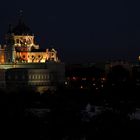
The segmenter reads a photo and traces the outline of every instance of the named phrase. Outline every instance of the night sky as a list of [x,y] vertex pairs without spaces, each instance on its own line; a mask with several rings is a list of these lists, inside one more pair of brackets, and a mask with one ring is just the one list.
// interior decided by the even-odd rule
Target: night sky
[[61,59],[65,62],[77,63],[80,62],[92,62],[108,60],[113,59],[123,59],[131,61],[136,61],[137,57],[140,53],[140,12],[139,3],[133,1],[115,0],[95,0],[69,0],[71,1],[63,0],[0,0],[0,41],[4,40],[4,36],[8,29],[8,25],[11,24],[15,25],[18,21],[19,15],[19,11],[23,9],[23,15],[25,22],[31,29],[34,33],[36,37],[38,43],[43,48],[47,47],[49,44],[53,44],[56,49],[57,49]]

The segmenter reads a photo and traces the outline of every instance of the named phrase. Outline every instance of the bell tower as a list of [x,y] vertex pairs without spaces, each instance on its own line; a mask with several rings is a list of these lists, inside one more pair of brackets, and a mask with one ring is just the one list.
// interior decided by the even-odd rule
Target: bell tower
[[10,62],[15,63],[18,59],[18,62],[21,57],[21,53],[24,53],[24,58],[22,58],[23,59],[21,60],[26,62],[28,58],[27,59],[28,55],[27,57],[28,52],[32,51],[32,49],[39,49],[39,45],[35,45],[34,40],[34,36],[32,32],[28,26],[26,26],[25,22],[24,24],[23,18],[22,11],[20,11],[20,16],[18,22],[18,23],[13,29],[11,25],[9,25],[9,27],[8,31],[6,35],[6,47],[5,51],[6,55],[6,62]]
[[9,24],[9,29],[6,35],[5,55],[5,62],[8,63],[15,63],[13,64],[22,63],[39,63],[54,62],[58,62],[59,60],[57,56],[57,52],[54,48],[46,49],[41,49],[38,44],[37,46],[34,40],[35,37],[30,29],[24,22],[23,18],[22,11],[20,11],[20,16],[17,25],[13,27],[10,25]]

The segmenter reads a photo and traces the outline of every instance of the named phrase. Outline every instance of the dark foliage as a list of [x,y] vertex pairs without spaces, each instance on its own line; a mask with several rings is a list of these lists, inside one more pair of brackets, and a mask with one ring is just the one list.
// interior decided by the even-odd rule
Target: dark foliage
[[[135,113],[135,109],[139,106],[139,96],[136,91],[135,96],[132,94],[127,95],[126,92],[133,93],[133,87],[112,87],[106,86],[102,91],[98,92],[91,90],[73,90],[62,88],[53,93],[49,91],[43,94],[36,93],[31,89],[17,89],[10,91],[6,90],[6,91],[0,90],[0,105],[1,113],[0,117],[1,137],[5,136],[5,139],[9,137],[16,139],[24,139],[53,140],[80,140],[85,137],[87,140],[91,140],[95,138],[99,138],[102,136],[105,138],[121,138],[121,136],[127,136],[131,137],[138,136],[138,130],[136,129],[140,127],[140,120],[130,119],[130,114]],[[85,110],[85,109],[89,103],[93,110],[89,110],[95,115],[91,116]],[[96,106],[100,107],[100,114],[96,113]]]

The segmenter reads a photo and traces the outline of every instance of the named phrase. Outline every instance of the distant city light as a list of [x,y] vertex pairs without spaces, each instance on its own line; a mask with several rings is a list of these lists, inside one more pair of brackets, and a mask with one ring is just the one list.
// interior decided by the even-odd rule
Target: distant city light
[[94,86],[97,84],[93,83],[93,87]]
[[69,84],[67,83],[69,82],[65,81],[65,85]]

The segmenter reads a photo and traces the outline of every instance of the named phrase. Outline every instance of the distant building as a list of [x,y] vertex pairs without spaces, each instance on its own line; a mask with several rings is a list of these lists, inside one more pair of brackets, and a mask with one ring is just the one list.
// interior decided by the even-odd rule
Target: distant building
[[83,65],[77,64],[75,65],[70,65],[66,66],[66,80],[65,84],[67,88],[78,89],[93,89],[98,90],[103,88],[106,80],[104,69],[97,68],[95,65]]
[[2,88],[27,86],[25,87],[32,87],[36,88],[37,91],[42,92],[49,89],[51,90],[55,90],[56,89],[58,85],[62,85],[64,83],[65,77],[65,68],[64,63],[60,62],[59,58],[58,60],[57,52],[54,48],[40,49],[40,46],[35,43],[33,34],[29,27],[26,26],[24,22],[22,17],[20,17],[18,24],[13,29],[10,25],[9,29],[6,35],[6,41],[5,45],[1,45],[0,48],[0,87]]
[[113,67],[117,66],[121,66],[130,72],[132,71],[132,64],[126,61],[120,60],[116,61],[118,60],[114,61],[111,61],[105,64],[105,70],[107,74]]

